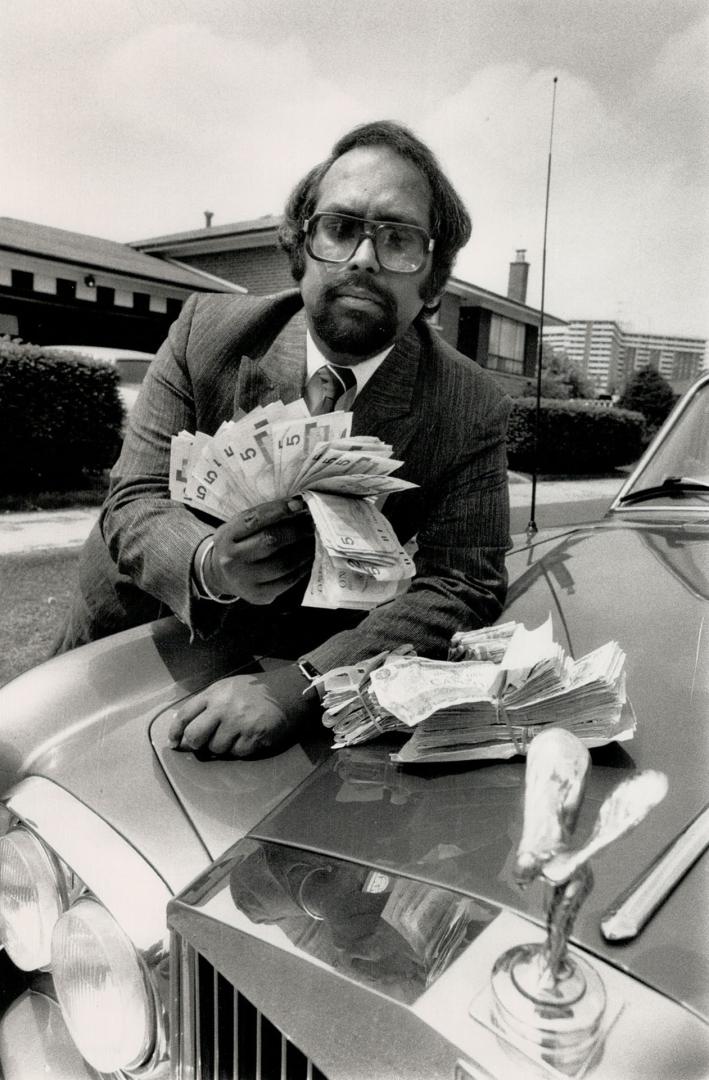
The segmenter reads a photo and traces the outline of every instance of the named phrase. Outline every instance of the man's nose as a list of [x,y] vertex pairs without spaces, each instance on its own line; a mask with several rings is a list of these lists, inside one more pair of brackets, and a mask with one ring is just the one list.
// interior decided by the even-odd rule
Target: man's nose
[[353,266],[365,271],[376,272],[381,268],[377,258],[373,237],[365,234],[361,239],[355,250],[350,258],[349,265]]

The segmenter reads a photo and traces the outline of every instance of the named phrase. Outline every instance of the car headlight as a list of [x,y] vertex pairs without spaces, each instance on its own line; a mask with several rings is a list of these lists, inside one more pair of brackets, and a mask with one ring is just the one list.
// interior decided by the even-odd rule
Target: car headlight
[[51,956],[56,993],[67,1025],[78,1048],[88,1062],[101,1072],[110,1072],[141,1064],[150,1052],[154,1041],[156,1027],[154,998],[148,986],[139,957],[131,941],[108,912],[93,899],[79,899],[56,923],[52,939]]
[[0,838],[0,940],[17,967],[27,971],[48,966],[50,960],[52,931],[66,904],[66,889],[59,866],[39,840],[23,828],[14,828]]

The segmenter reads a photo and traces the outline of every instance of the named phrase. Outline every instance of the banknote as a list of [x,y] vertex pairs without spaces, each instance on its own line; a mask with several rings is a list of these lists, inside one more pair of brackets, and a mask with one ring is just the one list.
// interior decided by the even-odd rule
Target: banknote
[[[525,751],[532,738],[551,724],[571,730],[590,748],[632,738],[637,722],[626,693],[625,654],[614,640],[575,660],[553,641],[550,620],[531,631],[518,623],[505,626],[502,636],[508,643],[501,659],[434,661],[408,654],[382,654],[374,664],[340,668],[321,677],[324,709],[323,723],[333,731],[335,748],[366,742],[388,731],[407,732],[411,738],[391,757],[396,763],[409,764],[507,758]],[[485,642],[485,631],[456,633],[451,644],[455,652],[464,636],[473,647]],[[487,642],[499,640],[494,627]]]
[[213,435],[183,431],[172,437],[169,480],[171,497],[224,522],[252,506],[302,493],[316,527],[316,548],[313,569],[303,602],[307,606],[368,610],[392,599],[407,589],[416,568],[411,554],[404,549],[378,505],[387,495],[417,487],[411,482],[393,475],[404,463],[393,457],[393,447],[374,436],[351,436],[352,413],[340,411],[312,417],[303,399],[285,405],[279,400],[223,423]]

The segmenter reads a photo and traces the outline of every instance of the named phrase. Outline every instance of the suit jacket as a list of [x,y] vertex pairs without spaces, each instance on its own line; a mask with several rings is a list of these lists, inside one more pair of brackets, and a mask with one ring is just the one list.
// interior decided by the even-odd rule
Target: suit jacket
[[420,485],[420,489],[390,496],[384,508],[402,542],[418,533],[417,575],[407,593],[367,614],[300,608],[303,584],[264,608],[240,602],[228,608],[194,597],[190,582],[193,553],[215,524],[168,498],[170,437],[181,430],[213,432],[239,408],[247,410],[280,398],[287,403],[302,395],[305,378],[305,318],[298,290],[268,297],[209,295],[191,296],[150,368],[133,412],[100,521],[102,534],[116,568],[145,594],[159,599],[195,632],[207,634],[226,626],[249,649],[279,655],[304,655],[322,672],[408,641],[423,655],[443,656],[453,631],[489,623],[500,613],[506,589],[504,558],[509,542],[509,505],[506,474],[505,436],[509,402],[492,379],[472,361],[456,352],[425,324],[414,324],[399,340],[354,403],[352,434],[371,434],[393,444],[394,455],[406,462],[397,474]]

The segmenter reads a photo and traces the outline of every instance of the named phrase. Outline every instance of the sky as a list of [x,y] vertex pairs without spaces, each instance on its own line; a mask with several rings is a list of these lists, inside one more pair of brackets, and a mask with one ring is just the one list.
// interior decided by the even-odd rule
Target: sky
[[[538,307],[541,295],[546,183],[551,148],[551,174],[546,257],[545,310],[564,319],[613,319],[635,331],[709,337],[709,0],[334,0],[6,0],[1,4],[0,137],[4,162],[0,214],[123,242],[200,228],[209,209],[215,226],[280,213],[290,188],[311,165],[325,157],[337,137],[359,122],[387,117],[405,123],[430,145],[473,215],[473,238],[458,258],[455,275],[504,295],[510,261],[524,248],[530,265],[528,302]],[[553,77],[557,82],[552,135]]]

